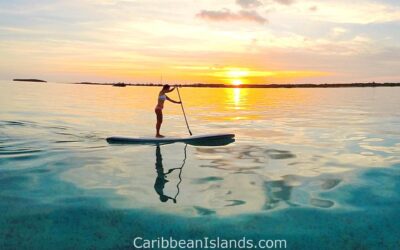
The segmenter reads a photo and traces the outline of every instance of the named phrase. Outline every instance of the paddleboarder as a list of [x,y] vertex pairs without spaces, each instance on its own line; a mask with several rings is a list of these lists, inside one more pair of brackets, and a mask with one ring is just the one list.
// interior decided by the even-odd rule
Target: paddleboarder
[[167,100],[173,103],[180,104],[182,102],[173,100],[166,95],[166,93],[169,93],[175,90],[175,88],[170,89],[170,85],[166,84],[167,85],[164,85],[162,89],[159,93],[158,98],[158,102],[156,108],[155,106],[155,111],[157,119],[156,128],[156,136],[157,138],[161,138],[164,137],[164,136],[160,134],[160,130],[163,120],[163,115],[162,111],[164,107],[164,102]]

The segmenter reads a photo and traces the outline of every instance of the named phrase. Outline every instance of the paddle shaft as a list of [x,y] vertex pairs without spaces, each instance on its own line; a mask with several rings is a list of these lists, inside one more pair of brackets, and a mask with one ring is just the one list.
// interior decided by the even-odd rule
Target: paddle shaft
[[183,106],[182,101],[179,90],[178,86],[176,89],[177,89],[178,94],[181,106],[185,120],[188,130],[189,134],[192,135],[192,133],[189,127],[189,126],[186,116],[185,111]]

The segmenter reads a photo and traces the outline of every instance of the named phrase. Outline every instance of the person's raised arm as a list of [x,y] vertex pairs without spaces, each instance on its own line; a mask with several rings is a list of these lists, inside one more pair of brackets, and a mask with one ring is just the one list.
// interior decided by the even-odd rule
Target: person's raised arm
[[171,102],[178,104],[182,103],[180,101],[176,101],[172,99],[167,96],[166,95],[166,99]]

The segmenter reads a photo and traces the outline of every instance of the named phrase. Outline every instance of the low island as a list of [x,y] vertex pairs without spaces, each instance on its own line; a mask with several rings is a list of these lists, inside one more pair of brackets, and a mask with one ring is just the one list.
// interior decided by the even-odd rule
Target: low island
[[13,79],[13,81],[17,81],[30,82],[40,82],[45,83],[48,81],[37,79]]

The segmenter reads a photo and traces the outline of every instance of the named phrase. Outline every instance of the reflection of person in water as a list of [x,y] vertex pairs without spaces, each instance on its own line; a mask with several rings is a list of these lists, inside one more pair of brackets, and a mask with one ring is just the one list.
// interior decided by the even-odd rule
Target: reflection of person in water
[[164,194],[164,189],[165,185],[168,181],[166,178],[168,174],[173,171],[169,171],[165,174],[164,171],[162,160],[161,150],[159,145],[157,145],[156,150],[156,161],[155,165],[157,173],[157,177],[154,186],[154,188],[158,195],[159,195],[160,201],[165,202],[169,200],[170,199],[174,201],[174,203],[176,203],[176,199],[171,197]]
[[[177,201],[177,196],[179,195],[180,189],[179,187],[182,181],[182,171],[186,161],[187,153],[186,155],[187,143],[184,148],[184,158],[181,167],[169,169],[166,173],[164,173],[164,169],[162,161],[162,157],[161,150],[159,145],[157,145],[156,150],[156,161],[155,165],[157,173],[157,177],[154,186],[155,191],[159,195],[160,201],[165,202],[166,202],[171,199],[175,204]],[[165,194],[164,193],[164,189],[165,185],[168,181],[167,176],[175,170],[179,170],[179,174],[178,175],[179,181],[176,186],[177,190],[177,192],[174,197],[171,197]]]

